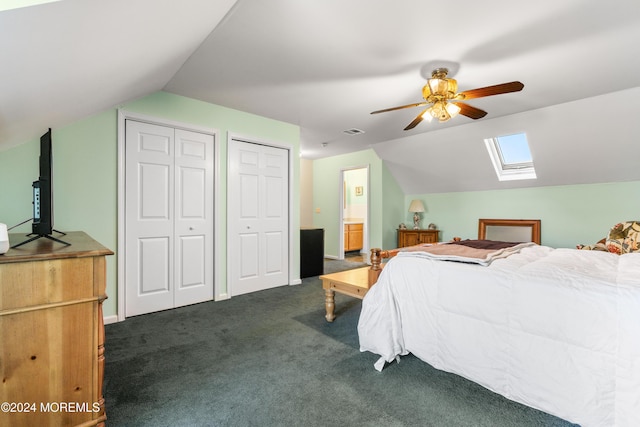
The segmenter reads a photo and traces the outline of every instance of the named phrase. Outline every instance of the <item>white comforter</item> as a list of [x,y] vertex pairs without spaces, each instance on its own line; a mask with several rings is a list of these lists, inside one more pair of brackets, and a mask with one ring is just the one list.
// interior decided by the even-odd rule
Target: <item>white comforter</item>
[[430,260],[411,253],[400,253],[387,263],[377,283],[365,296],[358,328],[361,351],[370,351],[388,362],[410,352],[436,368],[458,374],[508,398],[585,426],[640,426],[640,253],[619,256],[603,252],[533,246],[486,266]]

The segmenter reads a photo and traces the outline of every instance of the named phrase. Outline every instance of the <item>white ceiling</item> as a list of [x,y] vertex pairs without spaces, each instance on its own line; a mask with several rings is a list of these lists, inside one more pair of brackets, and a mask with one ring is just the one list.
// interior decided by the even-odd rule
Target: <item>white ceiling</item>
[[[640,179],[638,168],[622,174],[609,164],[605,178],[582,171],[570,176],[557,155],[558,144],[573,155],[572,163],[600,167],[612,148],[625,149],[640,132],[637,118],[640,111],[636,88],[640,87],[640,3],[636,0],[579,0],[520,2],[505,0],[464,0],[439,4],[422,0],[310,0],[192,0],[181,2],[169,0],[63,0],[55,2],[0,12],[0,49],[5,59],[0,67],[0,150],[39,136],[47,127],[59,127],[158,90],[170,92],[301,126],[302,155],[310,159],[374,148],[407,193],[468,190]],[[421,111],[414,108],[371,116],[370,111],[421,101],[421,89],[433,68],[444,65],[451,67],[461,91],[516,80],[526,85],[521,92],[473,100],[468,103],[489,112],[486,117],[476,121],[460,116],[445,124],[423,122],[410,132],[401,130]],[[512,131],[527,131],[539,177],[538,182],[498,183],[485,153],[465,146],[471,142],[482,144],[482,138]],[[610,129],[621,106],[629,120],[615,130],[613,141],[602,142],[592,129]],[[465,178],[446,175],[451,166],[463,166]],[[607,105],[593,97],[611,93],[604,101],[625,101],[631,105]],[[359,128],[366,133],[349,137],[343,130]],[[584,116],[595,108],[602,111],[587,121]]]
[[234,0],[192,0],[181,2],[170,0],[62,0],[0,12],[0,50],[2,57],[0,68],[0,150],[22,143],[39,136],[50,127],[54,129],[162,89],[232,7]]

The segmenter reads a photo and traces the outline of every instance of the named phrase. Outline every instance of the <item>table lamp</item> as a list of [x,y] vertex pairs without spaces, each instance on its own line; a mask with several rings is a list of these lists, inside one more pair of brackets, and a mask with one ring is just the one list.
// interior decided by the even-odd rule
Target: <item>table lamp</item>
[[420,224],[420,214],[421,212],[425,212],[425,209],[423,203],[419,200],[415,199],[411,201],[408,211],[414,214],[413,218],[414,224],[414,228],[415,230],[420,229],[419,222]]

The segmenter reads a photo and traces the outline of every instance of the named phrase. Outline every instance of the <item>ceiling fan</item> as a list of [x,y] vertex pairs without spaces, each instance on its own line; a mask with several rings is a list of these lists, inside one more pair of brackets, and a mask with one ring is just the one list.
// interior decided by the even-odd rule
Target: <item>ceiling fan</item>
[[462,102],[466,100],[507,93],[516,92],[522,90],[524,86],[521,82],[515,81],[461,92],[457,94],[457,80],[447,77],[449,70],[445,68],[437,68],[432,72],[432,76],[422,90],[423,97],[426,101],[374,111],[370,114],[379,113],[429,105],[427,109],[423,110],[412,122],[404,128],[405,131],[412,129],[424,119],[430,121],[435,118],[442,122],[447,121],[458,114],[461,114],[475,120],[486,116],[487,112]]

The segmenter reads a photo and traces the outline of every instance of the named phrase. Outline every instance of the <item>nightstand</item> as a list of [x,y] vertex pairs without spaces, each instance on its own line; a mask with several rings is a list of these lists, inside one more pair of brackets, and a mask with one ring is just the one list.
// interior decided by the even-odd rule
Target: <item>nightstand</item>
[[439,240],[439,230],[429,229],[421,229],[417,230],[411,229],[397,229],[398,243],[398,248],[416,245],[426,243],[437,243]]

